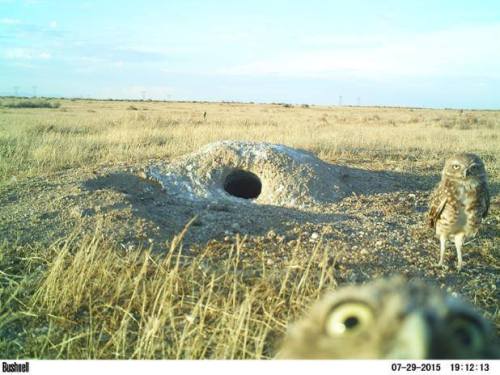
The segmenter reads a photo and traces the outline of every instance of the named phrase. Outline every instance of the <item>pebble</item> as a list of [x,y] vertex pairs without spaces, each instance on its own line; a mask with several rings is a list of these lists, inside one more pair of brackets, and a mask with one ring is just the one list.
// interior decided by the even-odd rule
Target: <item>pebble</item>
[[319,234],[317,232],[313,232],[311,235],[311,240],[313,240],[313,241],[318,239],[319,238]]
[[276,236],[276,232],[274,230],[270,230],[267,234],[267,237],[271,239],[275,238]]
[[90,208],[81,209],[81,208],[77,206],[78,207],[74,207],[71,211],[72,216],[77,218],[81,218],[85,217],[94,216],[96,212],[95,211],[94,209]]

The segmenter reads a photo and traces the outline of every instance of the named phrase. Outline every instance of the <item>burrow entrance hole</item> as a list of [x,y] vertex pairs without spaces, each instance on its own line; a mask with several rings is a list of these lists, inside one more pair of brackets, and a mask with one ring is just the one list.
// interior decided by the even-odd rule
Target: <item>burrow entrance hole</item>
[[261,194],[262,184],[258,176],[253,173],[247,171],[241,170],[235,170],[228,174],[224,181],[224,190],[229,194],[236,197],[247,199],[255,199]]

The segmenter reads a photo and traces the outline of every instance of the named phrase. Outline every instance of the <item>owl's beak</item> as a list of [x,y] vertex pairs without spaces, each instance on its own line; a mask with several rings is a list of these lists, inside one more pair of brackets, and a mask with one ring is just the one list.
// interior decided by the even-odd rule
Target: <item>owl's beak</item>
[[431,330],[426,319],[421,312],[413,312],[404,319],[402,326],[386,358],[397,359],[424,359],[429,358],[431,343]]

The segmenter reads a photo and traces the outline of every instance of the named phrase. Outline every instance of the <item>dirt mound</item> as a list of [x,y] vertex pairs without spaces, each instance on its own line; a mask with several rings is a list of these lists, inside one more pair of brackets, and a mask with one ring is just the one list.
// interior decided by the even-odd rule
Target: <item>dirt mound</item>
[[207,145],[198,151],[168,163],[151,166],[145,171],[147,178],[158,182],[167,194],[190,200],[204,200],[232,202],[236,204],[246,204],[255,203],[297,208],[303,208],[336,201],[352,193],[352,185],[345,180],[346,174],[343,167],[328,164],[319,159],[311,153],[276,144],[234,141],[222,141]]

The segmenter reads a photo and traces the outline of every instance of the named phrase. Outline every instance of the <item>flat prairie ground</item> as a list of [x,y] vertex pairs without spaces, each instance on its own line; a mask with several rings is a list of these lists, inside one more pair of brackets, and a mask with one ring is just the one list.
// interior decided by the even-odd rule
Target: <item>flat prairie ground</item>
[[[0,107],[0,358],[273,358],[288,324],[298,318],[323,292],[345,284],[396,274],[422,278],[472,303],[500,329],[499,294],[499,206],[500,111],[440,110],[432,109],[311,106],[272,104],[205,103],[59,100],[60,106],[51,108]],[[311,211],[264,205],[245,211],[230,206],[212,207],[167,199],[159,186],[141,177],[141,171],[153,162],[168,161],[218,140],[247,140],[277,143],[310,151],[326,162],[362,170],[384,182],[382,189],[353,190],[353,194],[329,206]],[[444,159],[456,152],[477,152],[486,163],[492,200],[489,214],[478,237],[464,246],[464,268],[457,273],[454,247],[449,245],[444,269],[436,267],[439,245],[424,221],[429,193],[438,181]]]

